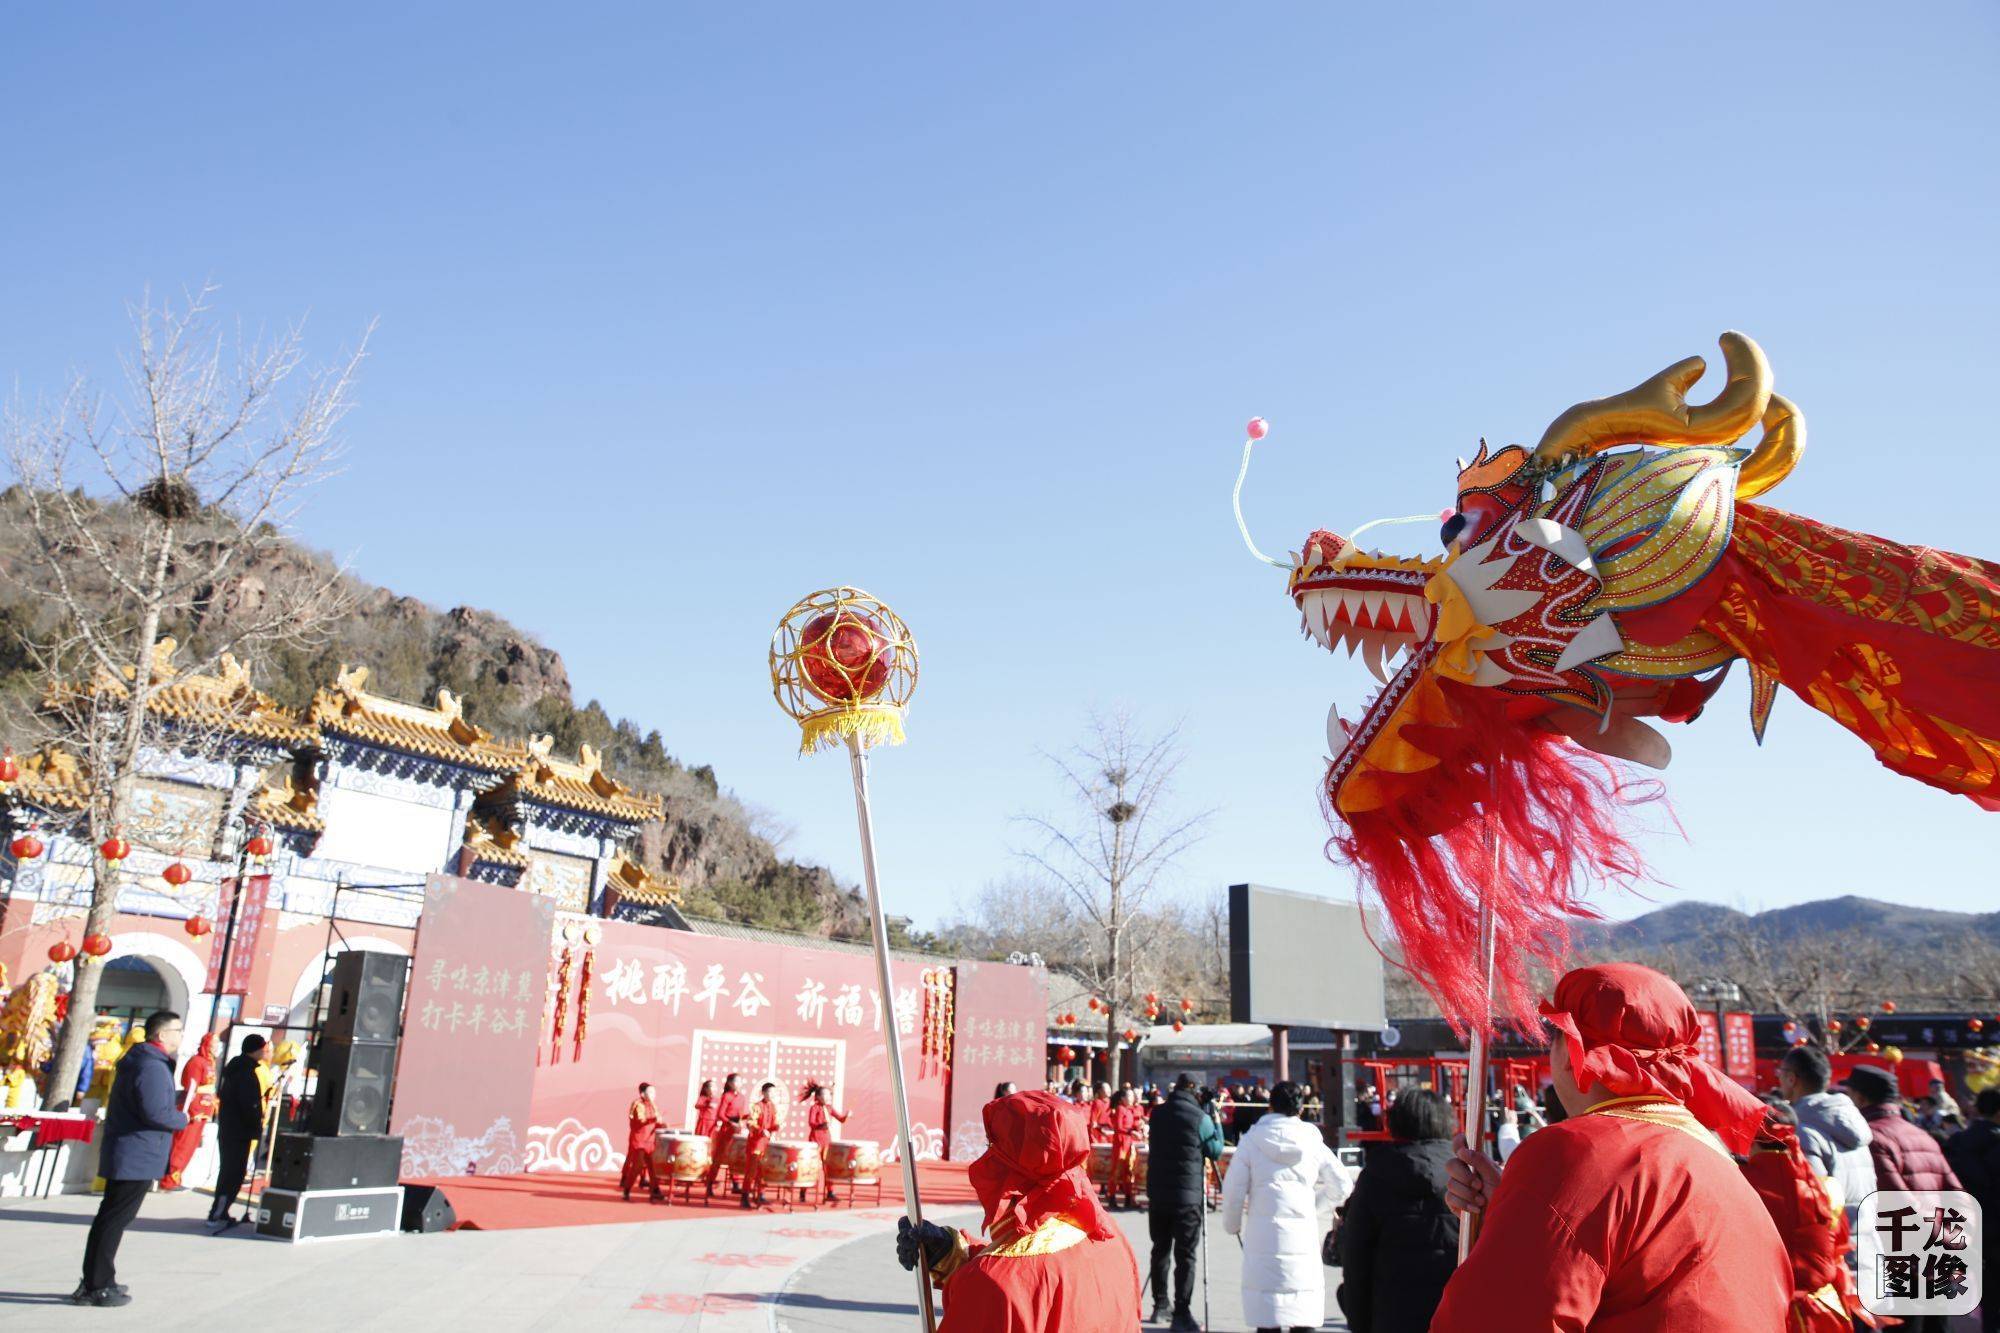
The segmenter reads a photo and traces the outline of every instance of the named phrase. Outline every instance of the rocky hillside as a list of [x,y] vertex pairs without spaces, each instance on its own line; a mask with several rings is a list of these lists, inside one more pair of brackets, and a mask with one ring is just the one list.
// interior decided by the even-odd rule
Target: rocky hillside
[[[860,898],[823,868],[789,861],[757,829],[754,811],[722,788],[713,769],[672,754],[661,732],[628,719],[612,719],[595,700],[578,706],[562,656],[492,612],[465,606],[441,610],[378,586],[344,578],[348,610],[314,646],[249,654],[258,684],[287,705],[300,706],[344,664],[367,663],[371,689],[407,700],[430,700],[441,686],[463,697],[469,718],[501,735],[553,734],[558,752],[573,756],[584,743],[599,748],[615,777],[665,797],[664,819],[644,829],[638,850],[649,869],[677,877],[690,887],[685,907],[689,914],[841,937],[866,933]],[[29,536],[18,493],[0,493],[0,730],[40,692],[25,640],[46,635],[53,611],[28,578],[16,577]],[[235,617],[249,615],[281,589],[329,570],[327,557],[294,545],[282,545],[222,587],[209,590],[197,615],[166,629],[195,650]],[[104,511],[106,531],[118,530],[118,506]]]

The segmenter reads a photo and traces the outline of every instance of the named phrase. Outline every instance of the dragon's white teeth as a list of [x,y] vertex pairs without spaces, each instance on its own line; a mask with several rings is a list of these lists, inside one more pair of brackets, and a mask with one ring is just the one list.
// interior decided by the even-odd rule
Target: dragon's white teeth
[[1334,754],[1339,754],[1347,747],[1350,732],[1347,726],[1339,716],[1337,704],[1330,708],[1327,721],[1327,738]]
[[1364,661],[1371,673],[1384,684],[1388,683],[1389,675],[1385,659],[1387,647],[1387,639],[1380,635],[1375,635],[1370,637],[1364,657]]
[[1366,623],[1377,628],[1385,627],[1386,623],[1382,617],[1385,594],[1378,591],[1367,591],[1361,595]]

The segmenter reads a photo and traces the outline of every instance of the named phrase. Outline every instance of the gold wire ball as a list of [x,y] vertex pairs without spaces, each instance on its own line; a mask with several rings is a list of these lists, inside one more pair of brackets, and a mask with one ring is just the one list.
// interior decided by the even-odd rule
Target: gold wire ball
[[769,661],[774,696],[782,709],[802,726],[801,754],[851,740],[862,746],[903,743],[902,719],[918,679],[918,651],[908,626],[882,601],[857,588],[844,586],[815,592],[800,600],[782,617],[772,638]]

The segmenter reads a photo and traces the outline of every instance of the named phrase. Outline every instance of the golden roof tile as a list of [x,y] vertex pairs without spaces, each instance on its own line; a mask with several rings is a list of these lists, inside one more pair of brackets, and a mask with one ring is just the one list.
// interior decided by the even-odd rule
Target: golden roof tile
[[476,861],[523,869],[529,864],[529,855],[519,846],[520,834],[501,820],[483,820],[474,814],[468,814],[465,827],[464,846]]
[[[147,707],[155,715],[173,722],[216,728],[253,739],[294,746],[311,744],[317,733],[296,710],[286,708],[252,685],[248,668],[231,653],[222,655],[213,674],[180,674],[173,661],[178,645],[173,637],[161,637],[155,644],[151,674],[156,682]],[[92,678],[91,689],[120,699],[126,696],[137,671],[128,666],[116,677],[100,669]],[[50,703],[60,701],[52,694]]]
[[609,873],[609,886],[616,891],[620,900],[650,906],[673,906],[680,902],[683,890],[677,880],[656,878],[637,862],[620,853],[612,861]]
[[517,771],[483,798],[496,803],[512,798],[536,801],[635,824],[661,818],[663,799],[656,794],[634,791],[604,772],[601,753],[589,745],[581,746],[579,762],[564,760],[553,756],[553,737],[545,735],[532,738],[526,745],[526,758]]
[[19,759],[20,776],[5,792],[12,800],[46,810],[82,810],[88,803],[91,791],[90,780],[79,758],[69,751],[48,747]]
[[449,690],[439,688],[435,707],[407,703],[365,691],[368,667],[342,668],[333,687],[317,691],[312,702],[308,721],[325,732],[495,773],[515,768],[522,762],[524,750],[519,745],[495,741],[491,734],[464,717],[462,701]]
[[250,801],[251,818],[264,821],[275,827],[292,831],[318,833],[325,832],[324,820],[317,810],[318,783],[308,777],[303,787],[295,785],[293,774],[285,773],[279,785],[261,788]]

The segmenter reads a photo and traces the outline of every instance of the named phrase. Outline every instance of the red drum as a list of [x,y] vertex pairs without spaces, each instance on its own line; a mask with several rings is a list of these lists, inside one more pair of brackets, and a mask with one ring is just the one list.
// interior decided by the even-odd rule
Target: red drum
[[808,1141],[771,1139],[764,1148],[762,1166],[764,1183],[784,1187],[802,1187],[819,1183],[821,1170],[818,1145]]
[[828,1146],[826,1166],[826,1174],[829,1180],[842,1180],[866,1183],[879,1181],[881,1167],[879,1145],[872,1141],[833,1141]]
[[1107,1142],[1091,1144],[1087,1172],[1089,1180],[1101,1189],[1107,1189],[1110,1183],[1113,1164],[1113,1146]]
[[657,1138],[654,1159],[656,1170],[663,1178],[675,1182],[698,1182],[706,1176],[711,1160],[711,1145],[708,1137],[685,1133],[661,1133]]
[[721,1167],[740,1177],[747,1175],[747,1135],[740,1133],[731,1138],[724,1147],[720,1161]]

